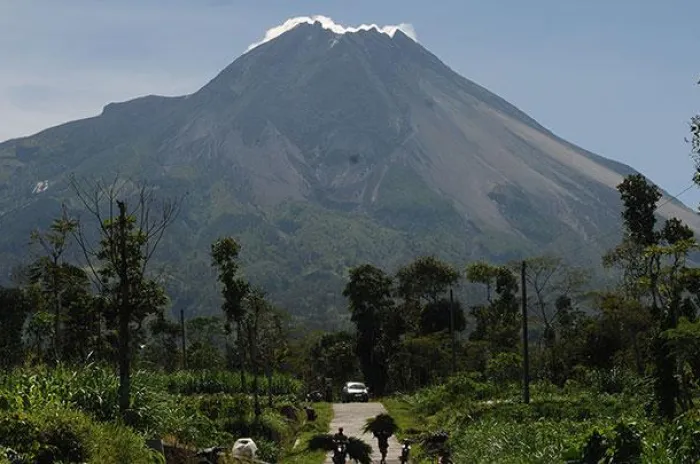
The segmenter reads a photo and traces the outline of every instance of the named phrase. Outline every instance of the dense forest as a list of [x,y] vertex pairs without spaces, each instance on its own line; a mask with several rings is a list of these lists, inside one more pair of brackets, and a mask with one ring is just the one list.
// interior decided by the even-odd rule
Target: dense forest
[[[174,320],[167,318],[168,297],[151,259],[178,213],[178,201],[158,198],[154,189],[128,181],[91,184],[74,180],[72,186],[92,221],[72,217],[66,209],[45,231],[36,231],[30,238],[37,257],[14,274],[15,287],[0,289],[0,462],[149,462],[164,458],[146,446],[146,439],[158,438],[183,454],[203,446],[230,445],[241,436],[253,436],[268,462],[317,462],[323,455],[301,453],[294,442],[327,429],[331,409],[324,402],[314,405],[319,417],[313,422],[304,412],[306,393],[324,388],[329,378],[337,390],[347,379],[363,379],[399,422],[402,436],[415,439],[417,460],[432,455],[420,437],[444,429],[457,462],[697,462],[700,458],[700,320],[700,271],[691,260],[699,245],[691,229],[675,218],[660,223],[655,213],[662,192],[640,175],[630,175],[618,187],[623,207],[624,240],[601,258],[616,282],[605,288],[596,288],[589,272],[558,257],[544,256],[508,264],[476,262],[456,266],[431,256],[419,257],[393,274],[370,263],[351,268],[344,291],[353,331],[308,334],[243,277],[236,237],[221,237],[208,250],[221,292],[221,316]],[[458,285],[481,289],[481,301],[464,305],[454,294]],[[700,118],[692,119],[694,153],[700,151]]]

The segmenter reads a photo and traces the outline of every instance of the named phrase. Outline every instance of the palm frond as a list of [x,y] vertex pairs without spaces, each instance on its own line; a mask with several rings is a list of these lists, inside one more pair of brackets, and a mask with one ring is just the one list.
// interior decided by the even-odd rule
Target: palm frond
[[364,433],[371,433],[374,435],[381,433],[385,433],[392,437],[399,429],[394,419],[389,414],[383,413],[367,420],[363,430]]
[[370,445],[359,439],[354,437],[350,437],[348,441],[347,448],[348,456],[352,459],[362,464],[372,464],[371,456],[372,452],[372,448]]
[[312,451],[320,450],[329,451],[333,451],[335,446],[333,436],[329,434],[317,434],[312,437],[309,441],[308,445],[308,449]]

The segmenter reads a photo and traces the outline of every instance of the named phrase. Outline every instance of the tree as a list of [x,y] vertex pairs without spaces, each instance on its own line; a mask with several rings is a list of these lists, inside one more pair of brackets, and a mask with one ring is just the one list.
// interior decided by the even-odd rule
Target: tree
[[[543,372],[552,382],[561,383],[566,380],[566,366],[557,355],[559,351],[558,346],[561,342],[561,333],[567,324],[571,322],[575,308],[575,301],[582,297],[584,288],[588,281],[589,277],[588,273],[581,269],[573,268],[564,263],[561,258],[550,256],[543,256],[527,260],[526,272],[525,276],[528,289],[528,308],[530,313],[535,315],[539,324],[539,335],[538,345]],[[512,269],[519,269],[521,263],[517,263]]]
[[150,364],[161,368],[168,372],[172,372],[177,369],[181,358],[180,346],[178,342],[181,338],[181,327],[177,322],[167,319],[164,315],[160,314],[150,320],[148,324],[150,336],[142,353],[142,359]]
[[76,277],[80,281],[77,285],[86,283],[86,279],[81,279],[80,270],[63,261],[64,254],[69,247],[71,234],[77,229],[77,221],[69,216],[67,209],[64,204],[61,217],[53,221],[49,230],[43,233],[37,230],[31,233],[31,243],[40,245],[45,253],[36,260],[30,268],[30,277],[32,282],[40,286],[48,305],[53,312],[54,325],[53,332],[53,346],[54,360],[58,361],[62,358],[61,333],[61,323],[64,310],[70,303],[66,304],[66,293],[75,287],[72,277]]
[[460,276],[458,271],[448,264],[443,262],[432,256],[418,258],[413,262],[399,270],[397,274],[397,292],[404,300],[419,300],[422,304],[432,303],[436,303],[443,297],[450,287],[458,282]]
[[268,367],[275,361],[280,344],[284,341],[280,315],[270,303],[266,300],[264,291],[253,286],[248,291],[242,303],[246,308],[245,315],[242,321],[242,340],[248,362],[252,369],[253,377],[254,408],[256,418],[262,414],[259,398],[259,379],[262,365]]
[[[696,383],[700,380],[700,357],[697,356],[700,351],[700,321],[692,321],[685,317],[679,319],[677,327],[663,332],[662,336],[667,339],[672,351],[679,361],[681,368],[682,376],[684,383],[690,383],[687,376],[692,375]],[[686,387],[686,391],[691,391],[691,388]],[[689,397],[688,401],[693,401]]]
[[[325,378],[332,378],[337,388],[344,382],[353,377],[359,371],[358,360],[355,354],[355,335],[348,332],[327,333],[320,337],[311,348],[309,354],[310,362],[313,367],[313,372]],[[319,387],[323,384],[321,380],[318,384]]]
[[33,357],[36,361],[41,363],[46,361],[46,353],[50,348],[54,336],[53,331],[55,326],[53,313],[42,310],[34,311],[27,324],[26,330],[26,334],[31,350]]
[[600,331],[605,333],[610,343],[614,340],[615,348],[608,344],[606,352],[610,359],[618,350],[623,352],[631,350],[632,361],[636,371],[640,376],[645,372],[644,357],[647,336],[652,326],[652,315],[650,309],[638,300],[630,298],[619,292],[604,292],[597,296],[598,302],[597,306],[601,313],[599,320]]
[[660,230],[656,230],[656,203],[662,196],[660,190],[640,174],[628,176],[618,187],[624,206],[622,215],[625,228],[625,235],[621,244],[607,255],[604,262],[609,266],[616,266],[623,271],[623,290],[627,297],[649,306],[652,320],[651,349],[654,359],[654,389],[658,411],[663,418],[672,419],[675,415],[678,402],[684,407],[676,359],[671,346],[661,333],[676,328],[680,316],[688,313],[692,316],[695,311],[693,303],[700,289],[700,273],[687,267],[687,255],[698,248],[691,230],[678,219],[668,219]]
[[693,153],[695,164],[695,172],[693,176],[693,181],[696,185],[700,186],[700,115],[696,115],[691,118],[690,124],[691,140],[692,153]]
[[186,321],[186,328],[188,343],[187,350],[188,368],[193,370],[210,369],[215,369],[225,367],[224,359],[222,354],[225,347],[225,329],[222,323],[222,318],[217,316],[197,316]]
[[243,342],[243,322],[246,316],[246,306],[242,303],[250,290],[250,285],[239,275],[240,267],[237,259],[242,247],[231,237],[223,237],[212,243],[211,248],[212,266],[216,267],[219,273],[218,279],[222,286],[221,293],[224,299],[221,307],[226,317],[226,327],[229,332],[232,321],[236,326],[236,342],[238,346],[238,350],[242,363],[240,371],[241,375],[241,384],[245,390],[245,346]]
[[625,233],[621,244],[606,254],[603,259],[605,267],[616,267],[622,271],[622,286],[626,294],[633,298],[644,299],[646,292],[642,285],[644,281],[652,299],[652,307],[658,311],[658,289],[657,282],[658,276],[659,258],[658,254],[652,255],[645,253],[647,247],[658,244],[659,234],[655,231],[656,219],[655,213],[656,204],[662,195],[658,187],[647,182],[646,178],[640,174],[627,176],[617,187],[623,203],[623,210],[622,215]]
[[414,390],[430,384],[439,379],[447,377],[450,373],[450,338],[443,333],[424,336],[407,337],[403,339],[395,351],[390,368],[392,387],[406,391]]
[[393,282],[392,278],[380,269],[368,264],[350,269],[350,279],[345,288],[342,295],[349,299],[349,308],[351,312],[351,320],[356,326],[356,351],[365,380],[373,391],[380,395],[384,392],[388,378],[388,364],[389,358],[398,340],[401,329],[396,317],[394,300],[392,298]]
[[474,263],[469,264],[466,269],[466,277],[468,282],[481,284],[484,285],[486,292],[486,300],[489,305],[492,301],[492,290],[499,272],[499,268],[483,261],[479,261]]
[[24,325],[31,311],[31,304],[25,292],[18,288],[6,288],[0,287],[0,335],[0,368],[7,369],[15,366],[21,364],[24,358],[24,346],[22,338]]
[[139,331],[145,318],[149,315],[162,313],[167,299],[161,285],[148,276],[149,265],[167,229],[175,219],[179,210],[179,202],[168,200],[157,201],[153,189],[145,185],[115,179],[111,184],[79,182],[74,177],[70,184],[91,218],[96,221],[99,239],[97,245],[93,244],[87,221],[79,221],[74,235],[82,251],[104,304],[106,324],[115,324],[118,336],[119,393],[119,408],[123,419],[127,421],[130,408],[132,331]]
[[468,265],[467,270],[467,280],[472,283],[479,283],[485,286],[487,290],[487,302],[484,304],[472,306],[471,313],[475,319],[476,325],[474,330],[470,336],[471,340],[487,342],[491,352],[512,351],[517,348],[520,327],[519,320],[519,313],[518,282],[512,270],[505,266],[494,266],[481,262]]
[[[408,265],[399,269],[396,276],[398,296],[403,300],[401,311],[404,321],[414,334],[419,335],[443,329],[432,330],[436,327],[429,321],[437,316],[436,312],[442,310],[446,312],[435,323],[446,322],[449,329],[450,313],[450,305],[446,295],[450,288],[459,281],[459,272],[450,265],[432,256],[418,258]],[[459,309],[458,302],[455,306]],[[459,319],[458,313],[455,318]]]
[[555,337],[559,325],[566,317],[568,312],[572,310],[573,300],[581,297],[585,286],[589,279],[588,273],[580,269],[572,268],[565,264],[561,258],[549,256],[544,256],[527,260],[526,273],[526,282],[529,288],[528,294],[530,300],[528,307],[535,309],[537,316],[544,327],[543,335],[546,341]]
[[[451,326],[451,312],[453,312],[454,331],[461,332],[466,329],[466,320],[460,300],[456,300],[452,303],[449,299],[443,298],[436,302],[428,303],[423,309],[420,316],[420,326],[419,335],[428,335],[443,331],[449,331]],[[450,307],[454,304],[454,308]]]

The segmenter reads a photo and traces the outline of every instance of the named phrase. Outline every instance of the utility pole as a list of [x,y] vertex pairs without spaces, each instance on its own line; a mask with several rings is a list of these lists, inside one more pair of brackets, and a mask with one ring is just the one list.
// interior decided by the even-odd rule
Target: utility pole
[[530,399],[529,384],[530,380],[529,375],[529,362],[528,339],[527,295],[526,286],[526,261],[523,260],[521,270],[521,295],[522,317],[522,324],[523,360],[523,376],[522,380],[523,384],[523,389],[522,394],[524,403],[529,405]]
[[184,309],[181,309],[180,312],[181,335],[182,346],[183,367],[186,371],[187,365],[186,342],[186,336],[184,316]]
[[456,372],[456,358],[455,341],[454,318],[454,306],[453,291],[450,287],[450,331],[451,335],[452,365],[452,370],[453,376]]

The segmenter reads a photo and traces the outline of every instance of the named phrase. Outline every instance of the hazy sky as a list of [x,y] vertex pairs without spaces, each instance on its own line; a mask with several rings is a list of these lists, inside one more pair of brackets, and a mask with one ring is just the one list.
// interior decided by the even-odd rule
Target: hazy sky
[[[296,16],[322,14],[344,25],[412,23],[420,42],[456,71],[504,97],[557,134],[589,150],[634,166],[674,195],[690,185],[693,167],[685,141],[690,116],[700,111],[700,59],[697,54],[700,37],[700,2],[693,0],[442,0],[438,1],[394,0],[293,0],[0,0],[0,140],[26,135],[69,120],[98,114],[107,102],[127,100],[145,94],[177,95],[195,91],[265,34],[266,30]],[[694,207],[700,200],[700,192],[692,189],[680,198]]]

